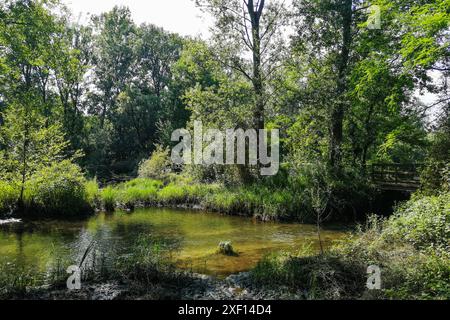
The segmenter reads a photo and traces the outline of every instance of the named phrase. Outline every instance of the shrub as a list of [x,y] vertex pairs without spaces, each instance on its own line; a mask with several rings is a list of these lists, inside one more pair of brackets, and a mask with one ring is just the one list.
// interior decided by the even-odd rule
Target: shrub
[[397,241],[404,241],[409,243],[418,249],[435,248],[450,248],[450,193],[444,193],[437,196],[428,196],[416,198],[399,207],[396,214],[386,223],[384,234],[387,238],[392,237]]
[[26,184],[25,195],[25,205],[28,213],[36,211],[51,215],[70,215],[87,214],[91,210],[89,205],[85,188],[86,181],[80,168],[68,160],[55,163],[48,167],[42,168],[32,175]]
[[450,190],[450,162],[436,161],[430,160],[425,166],[421,172],[421,188],[424,193],[428,195],[434,195],[438,194],[441,190],[448,191]]
[[160,179],[166,179],[171,170],[170,152],[170,148],[165,148],[159,144],[154,151],[149,159],[144,161],[140,163],[138,171],[139,177],[143,178]]

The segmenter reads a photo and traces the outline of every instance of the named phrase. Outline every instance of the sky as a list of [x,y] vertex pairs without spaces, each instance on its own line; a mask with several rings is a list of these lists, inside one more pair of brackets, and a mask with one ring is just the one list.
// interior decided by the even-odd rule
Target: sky
[[138,24],[146,22],[162,27],[168,31],[178,33],[184,36],[202,36],[203,38],[208,36],[209,22],[195,5],[194,0],[61,0],[72,10],[75,21],[80,17],[80,22],[83,23],[87,21],[88,14],[97,14],[108,11],[115,6],[127,6],[131,10],[133,19]]

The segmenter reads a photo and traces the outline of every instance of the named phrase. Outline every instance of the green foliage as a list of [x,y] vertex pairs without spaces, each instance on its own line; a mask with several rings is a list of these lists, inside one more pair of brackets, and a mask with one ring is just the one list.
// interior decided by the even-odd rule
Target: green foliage
[[358,265],[331,255],[311,256],[279,254],[265,257],[251,273],[253,281],[258,285],[263,286],[276,287],[280,285],[287,286],[300,290],[304,293],[306,299],[353,299],[358,298],[364,288],[366,279],[363,265]]
[[226,187],[220,184],[208,184],[194,183],[189,179],[184,179],[178,176],[174,176],[173,181],[166,185],[161,181],[142,178],[135,179],[115,186],[108,186],[100,191],[101,207],[111,212],[116,208],[130,208],[155,205],[176,206],[194,206],[221,213],[254,216],[262,220],[293,220],[305,222],[314,222],[313,214],[303,202],[304,198],[297,195],[293,189],[287,188],[283,190],[257,185],[238,187]]
[[120,191],[119,200],[127,206],[138,203],[142,203],[147,205],[156,203],[157,195],[158,190],[162,187],[162,183],[159,181],[144,179],[142,178],[133,180],[124,184]]
[[86,198],[88,203],[92,205],[94,207],[98,204],[99,200],[99,186],[96,178],[95,178],[85,182],[84,187],[85,185]]
[[0,215],[5,214],[7,214],[13,212],[15,207],[17,203],[17,199],[19,198],[19,192],[18,188],[9,183],[5,182],[7,181],[0,180]]
[[450,193],[444,193],[437,196],[417,196],[411,201],[402,205],[397,209],[397,213],[388,221],[384,231],[385,235],[388,239],[392,237],[397,241],[402,241],[410,244],[419,250],[439,248],[443,250],[450,250]]
[[438,124],[438,130],[431,136],[431,142],[426,163],[424,168],[421,173],[421,177],[422,191],[428,194],[438,194],[441,190],[450,191],[450,117],[450,113],[448,110],[440,117]]
[[76,165],[67,160],[65,160],[41,169],[35,172],[30,178],[26,185],[25,199],[25,203],[27,214],[34,214],[42,213],[48,215],[64,216],[83,215],[88,215],[91,211],[88,196],[85,188],[86,184],[86,180],[80,168]]
[[170,148],[165,148],[159,144],[154,151],[149,159],[144,161],[140,163],[138,173],[139,173],[139,177],[143,178],[158,179],[165,179],[170,172],[171,168],[170,152]]
[[104,209],[109,212],[113,211],[116,207],[117,203],[117,195],[119,194],[118,190],[112,187],[113,186],[109,186],[103,189],[102,188],[100,195],[102,200],[103,206]]
[[69,144],[66,140],[59,125],[47,125],[45,118],[38,113],[31,104],[22,105],[15,105],[3,114],[4,119],[4,123],[0,128],[0,141],[5,147],[0,152],[0,162],[2,166],[4,177],[10,180],[21,180],[24,176],[25,180],[42,166],[46,166],[56,161],[60,161],[64,158]]

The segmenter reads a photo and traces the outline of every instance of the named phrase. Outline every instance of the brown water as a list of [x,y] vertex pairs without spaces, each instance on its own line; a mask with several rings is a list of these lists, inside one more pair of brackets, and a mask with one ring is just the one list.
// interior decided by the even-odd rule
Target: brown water
[[[173,257],[180,267],[190,269],[196,272],[219,276],[223,276],[251,269],[266,254],[279,251],[295,252],[306,246],[311,246],[314,250],[318,250],[318,242],[315,226],[310,225],[255,222],[248,218],[225,216],[214,214],[165,209],[144,209],[130,213],[100,214],[82,221],[35,221],[0,225],[0,263],[10,262],[20,266],[33,266],[42,271],[47,268],[56,255],[66,255],[77,260],[94,238],[101,251],[108,252],[112,250],[125,254],[141,235],[149,235],[159,238],[173,240],[178,244]],[[231,241],[234,248],[240,255],[234,257],[224,256],[216,253],[218,245],[221,241]],[[324,229],[322,235],[325,245],[330,245],[335,240],[342,238],[346,233],[341,230],[330,230]]]

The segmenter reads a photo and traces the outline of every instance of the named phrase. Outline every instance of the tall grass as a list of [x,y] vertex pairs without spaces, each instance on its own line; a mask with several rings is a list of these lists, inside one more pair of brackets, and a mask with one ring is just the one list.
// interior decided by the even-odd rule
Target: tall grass
[[198,206],[206,210],[227,214],[254,216],[263,220],[298,220],[305,221],[313,219],[303,204],[301,196],[289,189],[276,189],[264,186],[253,186],[229,187],[219,184],[205,184],[197,183],[181,178],[177,179],[173,178],[166,185],[159,181],[140,178],[112,187],[110,186],[102,190],[101,195],[104,209],[111,210],[118,207],[151,206],[151,205],[174,206],[184,205],[191,206]]
[[93,180],[89,180],[83,185],[85,186],[85,190],[86,198],[89,204],[93,206],[97,206],[99,202],[100,198],[100,196],[99,192],[100,192],[98,183],[96,179],[91,179]]
[[117,205],[118,197],[119,193],[117,189],[111,186],[105,187],[107,188],[102,189],[100,194],[103,206],[103,208],[107,211],[114,211]]
[[0,181],[0,216],[6,214],[10,213],[14,208],[16,204],[19,197],[19,191],[17,187],[14,187],[14,185],[10,183],[4,182],[6,181]]

